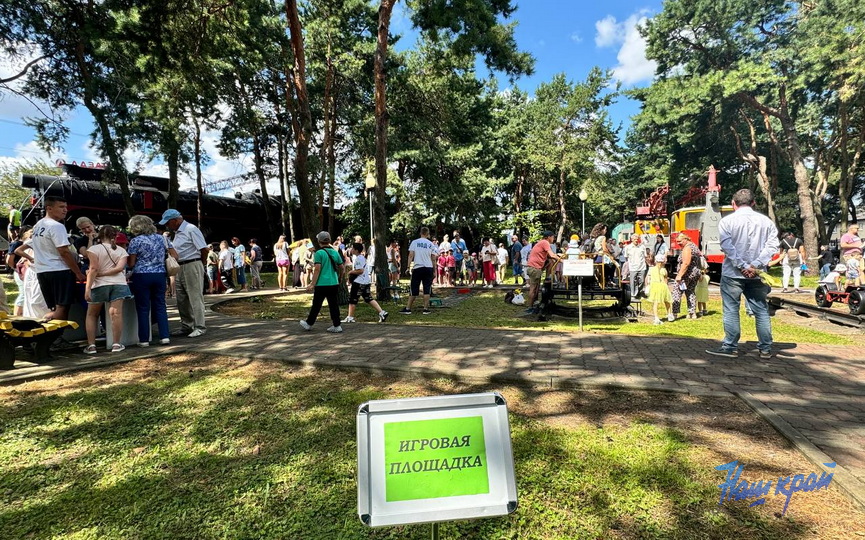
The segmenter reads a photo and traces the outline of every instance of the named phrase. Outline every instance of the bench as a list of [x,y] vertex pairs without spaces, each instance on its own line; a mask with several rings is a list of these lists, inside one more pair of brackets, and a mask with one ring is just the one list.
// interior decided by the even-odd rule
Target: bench
[[59,320],[42,321],[33,319],[18,317],[10,317],[4,313],[0,313],[0,329],[2,333],[0,340],[0,369],[5,370],[12,369],[14,365],[16,347],[21,346],[32,351],[33,359],[36,363],[51,361],[50,347],[66,328],[78,329],[78,323],[73,321]]

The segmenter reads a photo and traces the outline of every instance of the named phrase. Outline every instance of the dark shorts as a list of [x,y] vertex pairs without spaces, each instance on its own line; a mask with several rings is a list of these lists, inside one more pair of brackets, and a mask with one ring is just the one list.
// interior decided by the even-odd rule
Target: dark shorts
[[413,269],[410,282],[410,292],[411,296],[418,296],[420,291],[420,285],[423,284],[424,295],[430,295],[434,275],[432,267],[421,267]]
[[75,303],[75,298],[76,282],[75,277],[71,270],[60,270],[62,271],[42,272],[37,274],[37,279],[46,304],[50,309],[54,309],[58,306],[69,306]]
[[349,300],[349,304],[356,305],[359,303],[359,298],[362,297],[366,303],[370,303],[373,299],[370,292],[371,284],[360,284],[353,282],[351,286]]

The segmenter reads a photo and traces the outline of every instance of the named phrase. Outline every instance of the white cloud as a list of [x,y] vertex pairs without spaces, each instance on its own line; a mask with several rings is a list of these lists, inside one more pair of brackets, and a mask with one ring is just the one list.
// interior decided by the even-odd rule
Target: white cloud
[[596,23],[596,31],[595,42],[598,47],[609,47],[620,45],[617,55],[618,64],[612,69],[614,79],[625,85],[633,85],[639,82],[650,80],[654,75],[657,65],[655,61],[646,59],[646,42],[639,30],[647,21],[647,10],[642,10],[628,17],[625,21],[619,22],[613,16],[609,15]]
[[55,150],[51,152],[47,152],[38,146],[34,140],[27,143],[16,143],[13,151],[15,156],[6,156],[0,157],[0,165],[5,166],[13,166],[37,160],[53,163],[60,159],[66,161],[70,160],[68,154],[61,150]]
[[596,30],[595,43],[597,47],[606,47],[611,46],[620,41],[621,27],[620,29],[622,23],[617,23],[616,18],[609,14],[607,17],[595,23]]
[[575,32],[570,35],[570,40],[575,43],[582,43],[583,39],[580,35],[579,33]]

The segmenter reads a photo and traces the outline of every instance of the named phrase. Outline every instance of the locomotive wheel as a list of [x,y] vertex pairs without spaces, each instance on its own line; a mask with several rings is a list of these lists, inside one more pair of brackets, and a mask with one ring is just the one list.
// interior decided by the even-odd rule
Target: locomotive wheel
[[833,302],[827,300],[827,291],[826,287],[821,285],[816,289],[815,294],[815,300],[818,307],[824,308],[828,308],[832,306]]
[[865,313],[865,291],[861,290],[857,290],[851,291],[848,301],[848,305],[850,310],[850,313],[854,315],[859,315]]

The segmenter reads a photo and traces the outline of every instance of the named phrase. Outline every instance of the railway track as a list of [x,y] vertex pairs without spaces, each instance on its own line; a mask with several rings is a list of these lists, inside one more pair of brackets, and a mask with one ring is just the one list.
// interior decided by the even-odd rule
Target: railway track
[[828,308],[821,308],[811,303],[800,302],[779,296],[769,295],[768,300],[769,304],[775,308],[786,309],[802,316],[809,317],[817,317],[841,325],[865,329],[865,316],[846,313]]

